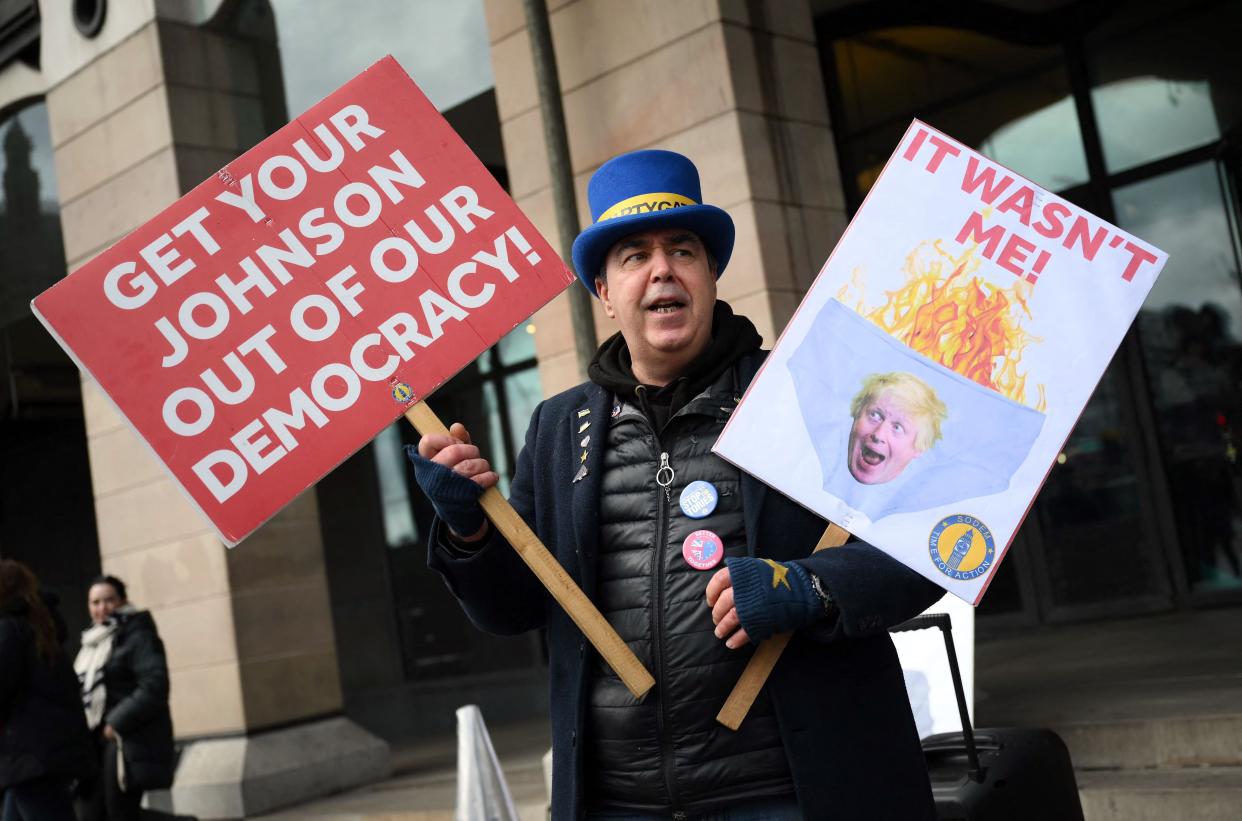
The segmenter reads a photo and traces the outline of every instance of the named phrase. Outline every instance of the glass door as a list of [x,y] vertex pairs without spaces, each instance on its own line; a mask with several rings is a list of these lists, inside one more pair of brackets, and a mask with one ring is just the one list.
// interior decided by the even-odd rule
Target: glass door
[[1138,336],[1176,535],[1168,551],[1180,589],[1194,596],[1242,597],[1242,477],[1238,451],[1242,441],[1242,292],[1239,281],[1237,181],[1227,159],[1211,158],[1114,189],[1112,197],[1118,224],[1167,251],[1171,257],[1138,318]]

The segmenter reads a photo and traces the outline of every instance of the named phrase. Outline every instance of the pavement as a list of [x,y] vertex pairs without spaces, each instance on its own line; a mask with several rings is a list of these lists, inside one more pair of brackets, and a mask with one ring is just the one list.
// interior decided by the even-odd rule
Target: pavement
[[1242,821],[1242,608],[1224,608],[1037,629],[979,638],[976,643],[976,724],[987,727],[1023,726],[1054,728],[1070,749],[1086,821]]
[[1021,629],[1012,633],[987,635],[981,628],[976,644],[976,711],[978,723],[997,726],[1019,722],[1027,726],[1054,726],[1111,719],[1120,720],[1180,716],[1231,715],[1242,709],[1242,608],[1223,608],[1071,625]]
[[[976,725],[982,727],[1024,726],[1054,728],[1070,746],[1087,821],[1242,821],[1242,608],[1223,608],[1063,626],[1044,626],[997,633],[981,630],[976,643]],[[394,775],[389,780],[261,817],[273,821],[452,821],[456,792],[456,738],[449,736],[394,746]],[[488,729],[522,821],[546,821],[546,799],[541,760],[550,743],[546,719]]]
[[[455,734],[393,745],[393,776],[388,780],[312,801],[271,814],[255,817],[271,821],[453,821],[457,782],[456,771],[457,740]],[[541,758],[550,748],[550,735],[547,719],[487,728],[521,821],[547,821],[547,799]]]

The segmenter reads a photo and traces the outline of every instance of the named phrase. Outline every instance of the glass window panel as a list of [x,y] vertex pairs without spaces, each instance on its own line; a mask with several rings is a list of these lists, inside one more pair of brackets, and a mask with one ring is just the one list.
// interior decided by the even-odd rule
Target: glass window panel
[[1064,69],[1059,67],[974,97],[968,101],[929,113],[926,121],[1050,191],[1059,191],[1087,181],[1088,171],[1077,115]]
[[902,27],[875,31],[836,41],[834,45],[837,71],[842,89],[842,103],[847,120],[846,131],[851,135],[898,120],[908,122],[913,110],[940,106],[975,95],[982,86],[1007,76],[1022,73],[1057,56],[1057,48],[1033,48],[1013,45],[975,32],[939,27]]
[[497,345],[501,365],[512,365],[534,358],[536,354],[534,337],[535,327],[533,317],[521,323],[510,332],[500,339]]
[[497,397],[497,384],[490,380],[482,385],[483,408],[486,415],[488,450],[484,452],[499,477],[499,487],[501,494],[507,497],[509,492],[509,484],[512,473],[511,455],[506,447],[502,429],[504,424]]
[[[1059,63],[1057,49],[1026,49],[978,35],[946,29],[926,28],[890,30],[840,41],[835,45],[846,116],[843,145],[861,195],[867,192],[913,117],[918,117],[1052,191],[1059,191],[1084,183],[1089,175],[1077,117],[1064,68]],[[926,64],[929,74],[918,73],[914,67]]]
[[392,53],[439,110],[447,109],[494,86],[482,0],[460,0],[450,3],[412,2],[408,0],[381,0],[345,5],[333,0],[270,0],[274,11],[289,115],[296,116],[379,59]]
[[1187,14],[1170,4],[1141,3],[1149,12],[1156,8],[1162,15],[1127,33],[1116,32],[1131,16],[1130,10],[1117,17],[1117,24],[1088,41],[1089,66],[1094,87],[1092,93],[1107,170],[1117,172],[1215,141],[1242,121],[1242,86],[1237,81],[1242,72],[1242,50],[1237,47],[1237,35],[1242,29],[1242,4],[1231,2],[1200,6],[1198,13]]
[[1159,544],[1147,518],[1141,515],[1145,494],[1138,481],[1134,439],[1118,385],[1117,362],[1111,364],[1066,443],[1037,500],[1035,508],[1053,605],[1065,607],[1134,598],[1159,592],[1159,580],[1163,576]]
[[1152,76],[1121,80],[1092,90],[1092,98],[1100,128],[1106,166],[1109,172],[1122,171],[1156,159],[1217,140],[1222,133],[1211,101],[1211,90],[1206,82],[1184,82]]
[[526,433],[534,408],[543,399],[538,370],[532,367],[510,375],[505,379],[505,388],[508,407],[508,418],[507,422],[515,449],[520,450],[525,442]]
[[999,128],[980,143],[978,149],[981,153],[1052,191],[1061,191],[1087,181],[1089,175],[1075,107],[1071,97],[1066,96],[1051,104],[1022,116]]
[[58,191],[52,157],[49,122],[45,103],[39,100],[0,122],[0,178],[4,179],[0,192],[0,327],[31,316],[29,301],[64,276],[66,271],[59,214]]
[[1163,312],[1173,307],[1213,305],[1223,313],[1231,340],[1242,330],[1242,295],[1239,291],[1238,265],[1221,196],[1221,182],[1215,163],[1206,162],[1115,190],[1113,200],[1118,225],[1167,252],[1169,260],[1144,304],[1144,312]]
[[1114,199],[1119,225],[1169,252],[1169,260],[1139,316],[1140,336],[1187,581],[1194,589],[1242,588],[1242,509],[1239,505],[1240,477],[1237,455],[1242,418],[1242,350],[1237,337],[1242,327],[1242,309],[1238,265],[1216,164],[1209,161],[1115,190]]
[[393,549],[407,546],[420,540],[413,516],[407,475],[408,465],[400,429],[396,426],[408,424],[403,420],[382,430],[373,442],[375,461],[380,491],[384,533],[388,547]]

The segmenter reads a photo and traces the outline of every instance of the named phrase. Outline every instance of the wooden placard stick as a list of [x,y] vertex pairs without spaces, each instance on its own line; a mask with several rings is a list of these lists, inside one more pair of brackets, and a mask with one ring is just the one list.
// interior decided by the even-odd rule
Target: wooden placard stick
[[[792,633],[782,633],[771,637],[759,645],[716,718],[718,722],[732,730],[737,730],[747,714],[791,638]],[[847,531],[835,524],[830,523],[812,552],[842,545],[847,541],[849,535]]]
[[[639,660],[528,526],[496,488],[492,486],[480,496],[480,504],[490,520],[539,579],[635,697],[641,699],[654,684],[654,679]],[[434,434],[448,435],[448,429],[424,401],[419,401],[405,412],[405,416],[421,435]]]

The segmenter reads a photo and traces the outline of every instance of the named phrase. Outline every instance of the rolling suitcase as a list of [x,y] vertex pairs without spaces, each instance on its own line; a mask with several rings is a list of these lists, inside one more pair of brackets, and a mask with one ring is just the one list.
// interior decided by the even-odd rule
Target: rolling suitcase
[[952,639],[950,618],[946,613],[921,616],[892,628],[892,632],[939,628],[944,638],[962,723],[963,732],[935,734],[923,740],[922,745],[927,762],[938,821],[1083,821],[1083,814],[1068,749],[1056,733],[1046,729],[1001,728],[973,730],[966,707],[964,692]]

